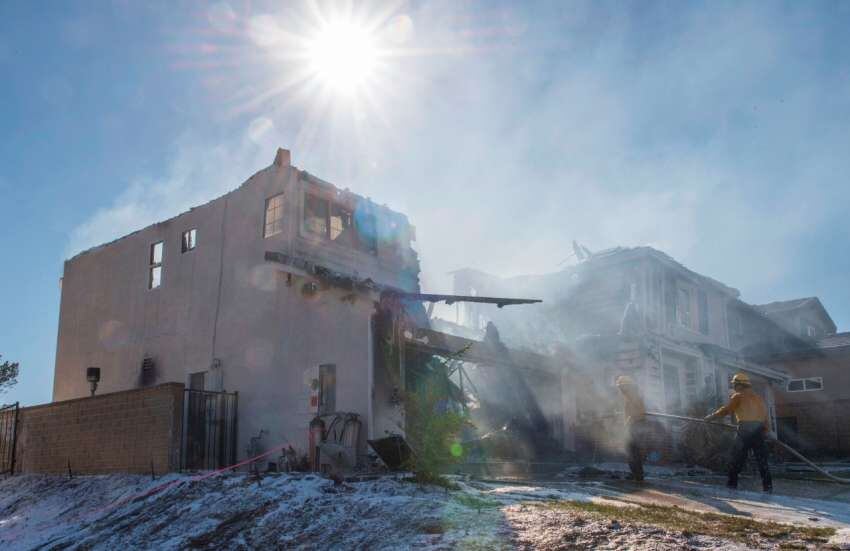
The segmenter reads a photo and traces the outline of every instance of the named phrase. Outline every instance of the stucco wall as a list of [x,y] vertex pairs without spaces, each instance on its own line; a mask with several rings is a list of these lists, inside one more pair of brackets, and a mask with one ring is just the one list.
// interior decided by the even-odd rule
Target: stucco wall
[[[288,443],[305,452],[308,422],[316,409],[310,407],[310,381],[321,363],[337,364],[337,410],[359,413],[364,423],[362,441],[370,429],[373,344],[370,329],[376,294],[331,288],[297,269],[264,260],[266,251],[286,253],[350,274],[413,291],[418,290],[418,260],[408,243],[379,242],[377,254],[347,248],[304,232],[301,215],[305,190],[351,198],[290,166],[274,164],[254,175],[236,190],[191,211],[75,257],[65,263],[54,388],[54,401],[87,395],[89,389],[84,376],[86,366],[101,366],[104,393],[139,387],[142,358],[151,357],[156,363],[156,382],[188,382],[190,373],[207,371],[207,389],[239,391],[239,456],[244,456],[250,438],[265,429],[264,446]],[[284,193],[283,232],[263,238],[265,199],[279,193]],[[165,242],[162,283],[158,289],[147,289],[149,246],[158,241]],[[198,228],[197,249],[181,254],[180,241],[183,230]],[[370,204],[399,224],[407,224],[403,216]],[[318,283],[317,293],[305,293],[304,284]],[[221,369],[210,370],[214,359],[220,360]]]

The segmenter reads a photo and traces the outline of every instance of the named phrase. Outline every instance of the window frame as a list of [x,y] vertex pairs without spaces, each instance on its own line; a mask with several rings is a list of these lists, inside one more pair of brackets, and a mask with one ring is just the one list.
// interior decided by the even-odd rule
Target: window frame
[[[823,377],[806,377],[802,378],[789,379],[786,385],[785,391],[790,393],[805,392],[814,392],[823,390]],[[802,388],[794,390],[790,389],[791,384],[797,382],[802,383]],[[809,381],[816,381],[819,386],[818,388],[808,388]]]
[[[265,199],[264,208],[263,229],[262,233],[264,239],[283,233],[283,224],[282,226],[284,205],[283,201],[285,193],[281,192],[271,196]],[[275,218],[270,220],[269,214],[271,210],[274,214]],[[275,206],[270,209],[271,202],[275,202]],[[268,231],[271,225],[272,231]]]
[[[301,211],[301,231],[308,236],[318,237],[345,248],[374,256],[378,256],[378,240],[376,235],[371,237],[362,231],[363,224],[359,223],[354,208],[323,193],[305,190],[303,194],[303,199]],[[315,209],[319,215],[323,215],[323,231],[317,231],[309,225],[307,216],[308,202],[321,202],[321,209]],[[338,218],[343,219],[346,215],[349,220],[348,229],[343,225],[336,237],[331,237],[334,231],[333,220],[336,213],[344,213]],[[363,215],[362,220],[373,226],[373,233],[377,232],[378,219],[376,215],[370,212]],[[351,237],[340,240],[340,236],[346,234],[346,229],[351,230]]]
[[[186,253],[194,250],[197,246],[197,228],[192,228],[181,233],[181,255]],[[189,236],[191,242],[187,244],[187,236]]]
[[[676,320],[679,326],[693,330],[693,314],[692,302],[693,294],[691,288],[681,285],[677,285],[676,290]],[[685,294],[686,301],[681,300]],[[683,319],[685,318],[684,314],[687,314],[687,319]]]
[[[156,289],[162,286],[163,275],[164,245],[164,241],[160,240],[149,245],[148,283],[148,290]],[[159,246],[159,260],[156,259],[156,247]],[[155,271],[158,274],[156,284],[154,286],[154,275]]]

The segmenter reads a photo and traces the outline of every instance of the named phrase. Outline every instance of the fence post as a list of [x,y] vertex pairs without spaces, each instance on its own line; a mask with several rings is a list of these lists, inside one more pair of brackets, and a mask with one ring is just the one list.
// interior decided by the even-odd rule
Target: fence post
[[233,426],[232,459],[231,464],[235,464],[238,460],[237,449],[238,451],[238,391],[235,391],[233,395],[234,397],[234,409],[232,418],[233,420]]
[[11,453],[10,468],[10,475],[15,475],[16,445],[18,436],[19,408],[19,402],[15,402],[15,409],[13,427],[13,432]]

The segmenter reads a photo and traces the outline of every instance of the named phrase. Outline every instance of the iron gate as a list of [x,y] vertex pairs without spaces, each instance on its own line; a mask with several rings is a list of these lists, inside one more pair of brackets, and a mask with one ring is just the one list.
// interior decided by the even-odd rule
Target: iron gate
[[11,405],[0,407],[0,474],[14,474],[16,448],[18,432],[19,408],[19,402]]
[[184,412],[182,453],[181,468],[191,470],[211,470],[231,465],[236,462],[237,439],[237,417],[238,393],[219,392],[190,389],[184,389]]

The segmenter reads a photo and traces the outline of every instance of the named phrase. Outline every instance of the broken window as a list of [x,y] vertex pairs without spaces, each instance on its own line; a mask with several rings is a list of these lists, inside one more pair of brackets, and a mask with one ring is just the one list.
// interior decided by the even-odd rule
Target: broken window
[[163,242],[158,242],[150,245],[149,266],[148,288],[153,289],[158,287],[161,285],[163,252]]
[[328,233],[329,223],[328,219],[329,209],[329,201],[306,193],[304,205],[304,226],[305,230],[311,233],[328,237]]
[[191,229],[182,233],[182,243],[181,247],[182,253],[185,253],[192,250],[196,248],[196,243],[197,229]]
[[377,223],[374,215],[354,211],[336,202],[310,194],[305,194],[303,222],[304,229],[309,233],[322,236],[334,242],[363,250],[373,254],[377,254]]
[[267,199],[265,207],[264,230],[264,237],[268,237],[282,232],[283,202],[283,194],[278,194]]
[[359,244],[362,249],[373,254],[377,254],[377,224],[375,216],[371,214],[366,214],[358,217],[357,222],[357,233],[359,240]]
[[329,228],[330,234],[330,240],[353,245],[355,241],[352,212],[337,204],[333,203],[331,205]]

